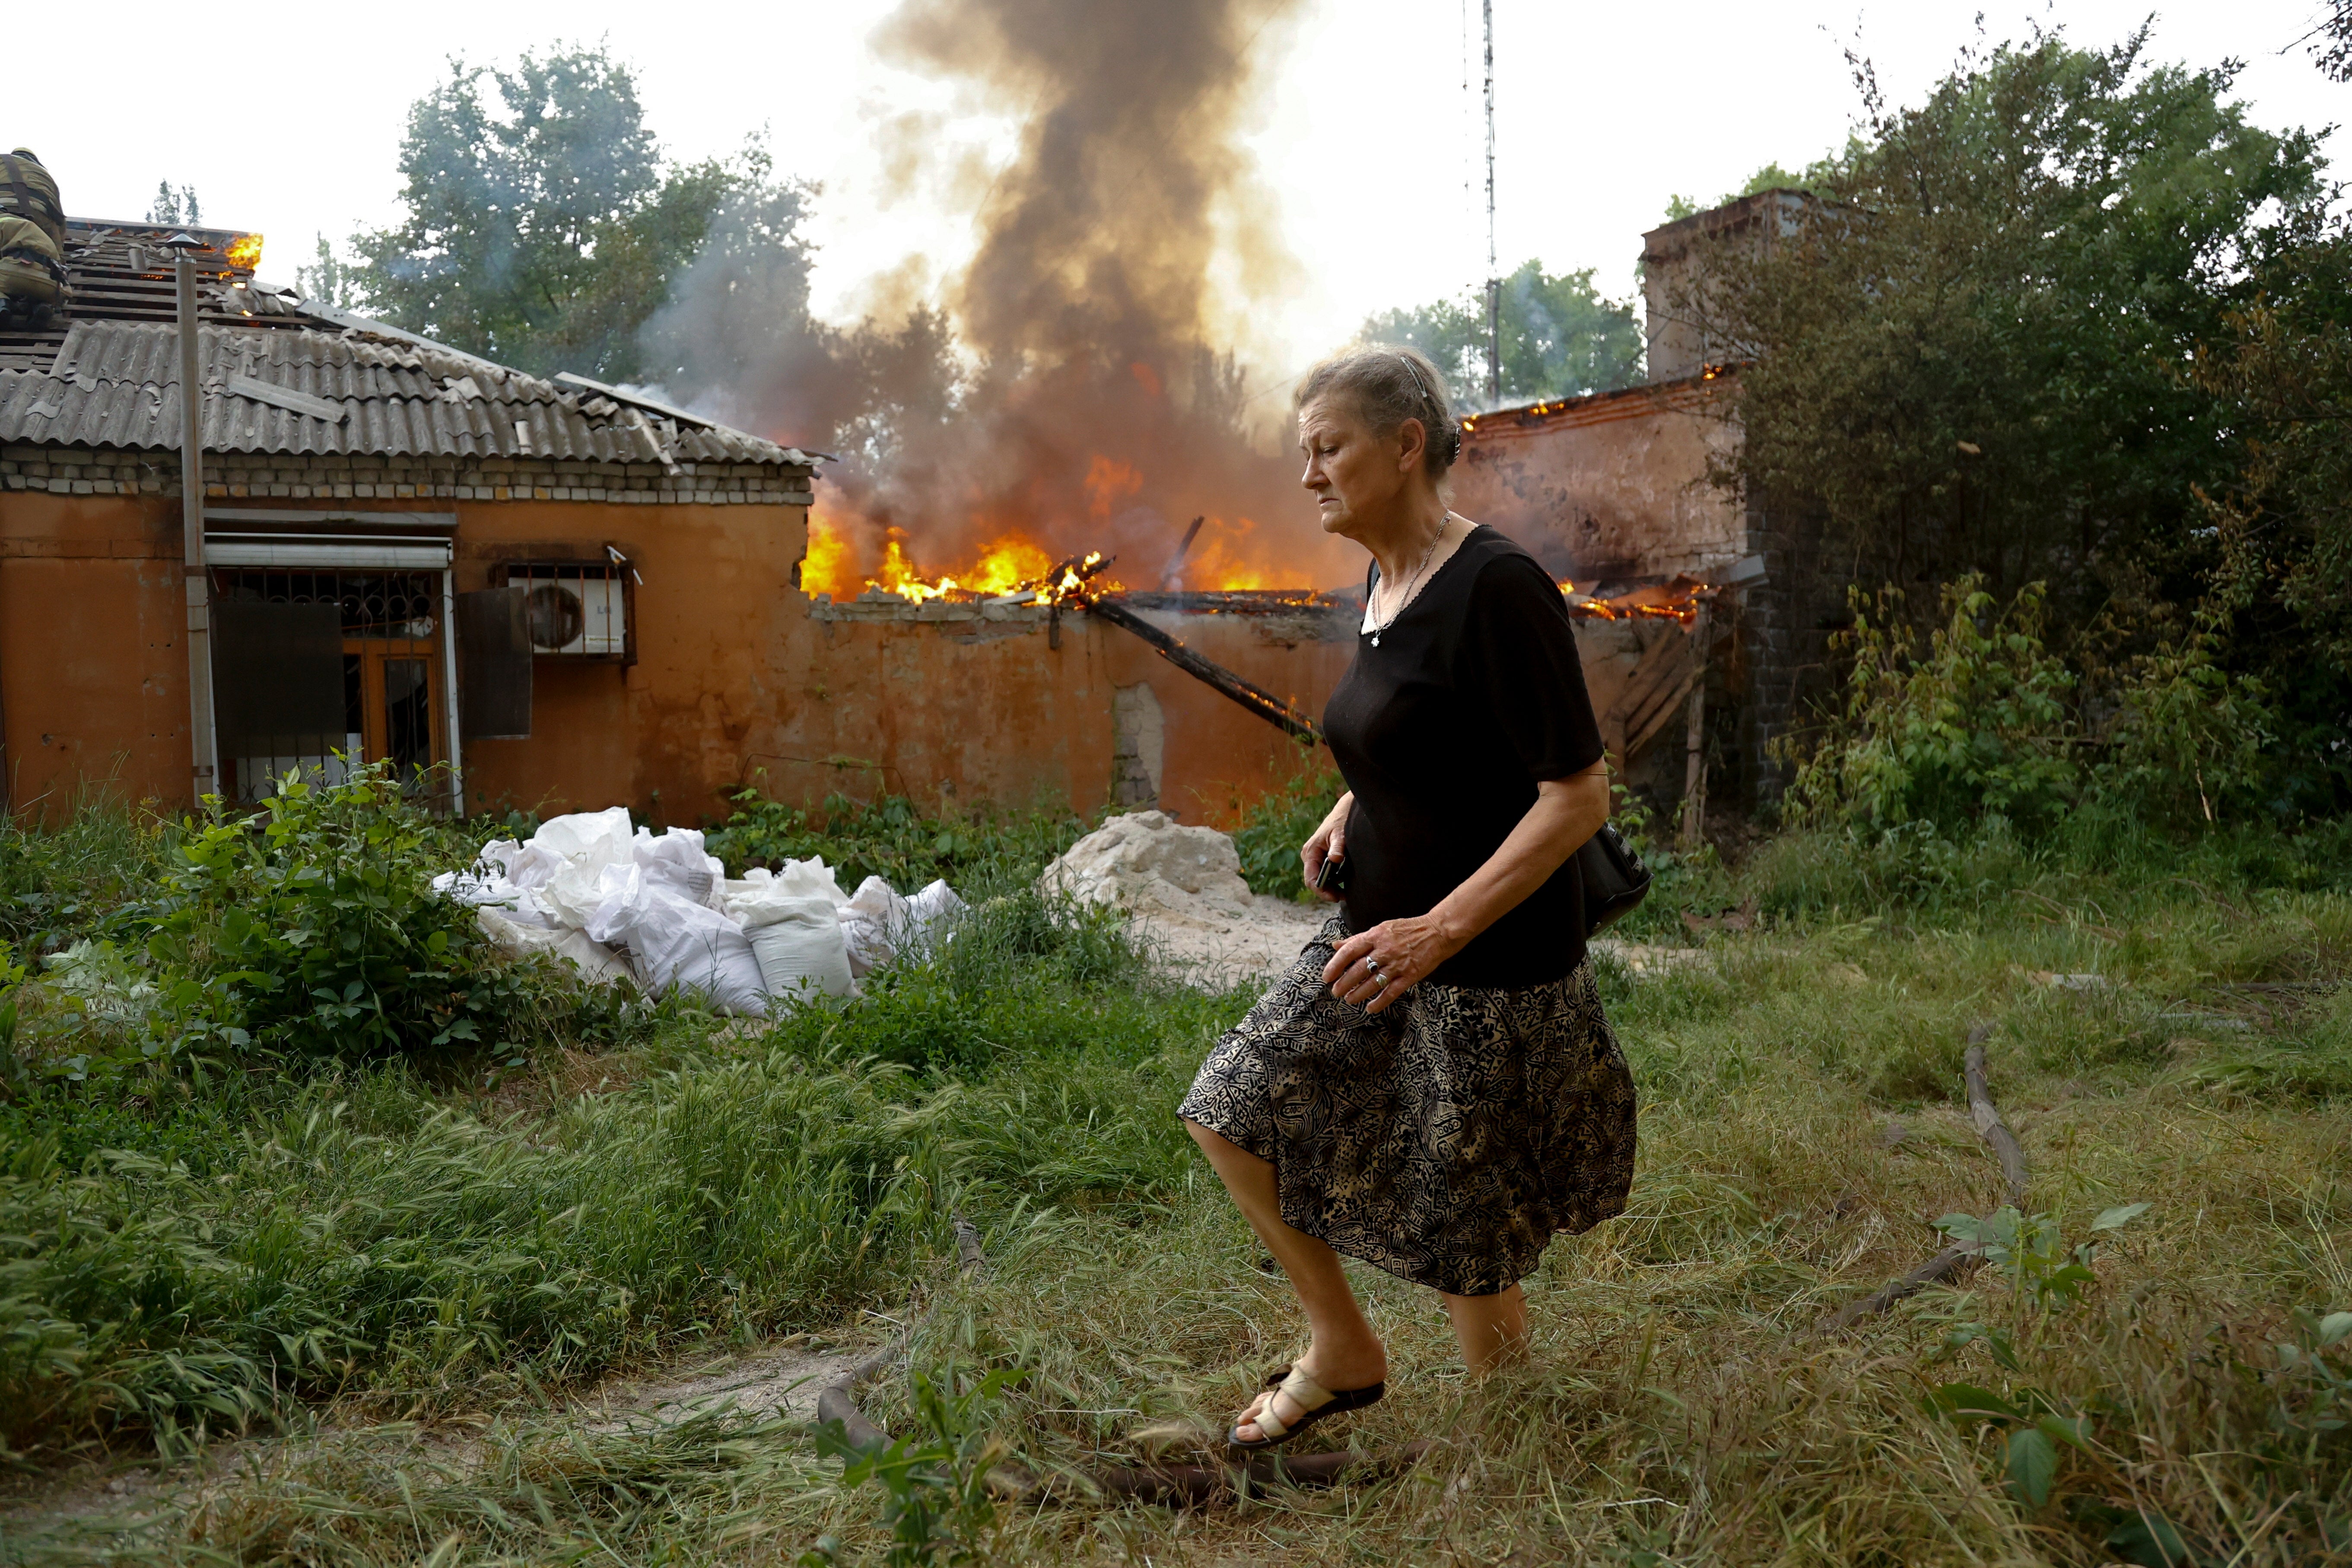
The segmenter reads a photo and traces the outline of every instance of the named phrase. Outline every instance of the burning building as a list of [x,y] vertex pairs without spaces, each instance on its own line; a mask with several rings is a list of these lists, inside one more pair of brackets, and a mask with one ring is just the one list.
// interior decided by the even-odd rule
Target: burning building
[[[1361,570],[1314,529],[1287,460],[1226,440],[1180,485],[1162,482],[1135,457],[1031,432],[1010,464],[975,452],[984,507],[937,529],[884,486],[838,492],[872,511],[835,522],[817,502],[817,456],[614,388],[527,376],[257,282],[249,236],[204,230],[199,301],[206,548],[221,792],[251,797],[288,767],[346,757],[429,769],[453,809],[632,805],[684,822],[718,815],[742,786],[810,802],[835,792],[1160,808],[1213,819],[1286,772],[1353,651]],[[165,230],[77,220],[62,319],[0,335],[0,750],[14,809],[57,811],[89,783],[177,803],[193,789],[177,345]],[[1519,538],[1556,570],[1581,630],[1592,695],[1622,770],[1663,801],[1706,779],[1746,788],[1770,727],[1777,542],[1767,519],[1706,482],[1738,434],[1724,405],[1734,378],[1661,355],[1662,379],[1641,388],[1481,415],[1470,422],[1455,505]],[[1212,445],[1150,374],[1114,366],[1108,386],[1131,386],[1147,436]],[[1099,540],[1112,559],[1054,559],[1071,538]],[[1005,430],[1016,397],[959,439]]]

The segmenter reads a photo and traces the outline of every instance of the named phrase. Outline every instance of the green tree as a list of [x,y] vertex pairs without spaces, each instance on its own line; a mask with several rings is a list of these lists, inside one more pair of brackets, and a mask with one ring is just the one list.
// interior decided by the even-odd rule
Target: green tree
[[355,302],[356,282],[352,265],[339,257],[323,234],[316,234],[314,261],[295,267],[295,287],[306,301],[337,309],[350,308]]
[[402,149],[404,221],[355,238],[361,263],[348,271],[362,307],[396,325],[538,374],[568,368],[605,380],[637,380],[643,370],[638,330],[718,225],[733,214],[732,236],[764,247],[771,270],[804,278],[807,256],[797,228],[805,212],[806,187],[773,179],[767,157],[753,149],[731,160],[668,164],[645,120],[631,70],[598,47],[523,55],[510,70],[451,62],[447,79],[413,105]]
[[194,187],[184,184],[175,189],[168,181],[162,181],[146,219],[152,225],[199,226],[202,223],[200,204]]
[[1770,497],[1802,497],[1823,514],[1832,552],[1861,581],[1942,582],[1976,570],[2004,597],[2037,579],[2051,581],[2053,617],[2079,626],[2128,576],[2171,601],[2193,596],[2213,556],[2195,493],[2230,472],[2231,441],[2219,401],[2179,373],[2200,342],[2226,336],[2225,315],[2243,293],[2246,264],[2278,248],[2277,212],[2314,197],[2319,171],[2312,136],[2265,132],[2226,99],[2235,66],[2199,71],[2143,62],[2144,30],[2108,50],[2075,49],[2055,36],[1971,54],[1915,109],[1888,110],[1862,66],[1871,133],[1819,170],[1815,199],[1759,243],[1729,246],[1676,284],[1673,303],[1747,359],[1738,412],[1746,432],[1737,471],[1718,476]]
[[2328,0],[2327,16],[2305,37],[2321,69],[2333,79],[2341,82],[2352,81],[2352,0]]
[[2228,636],[2207,633],[2219,659],[2254,675],[2277,704],[2283,803],[2313,810],[2352,807],[2352,228],[2314,209],[2295,215],[2297,239],[2254,274],[2252,298],[2226,317],[2227,337],[2198,353],[2189,380],[2221,402],[2242,456],[2238,470],[2199,497],[2218,556],[2211,576],[2216,589],[2201,619]]
[[[1720,206],[1773,189],[1810,190],[1822,186],[1832,178],[1839,164],[1834,155],[1811,163],[1801,172],[1792,173],[1774,161],[1765,163],[1738,190],[1727,193],[1714,205]],[[1688,195],[1669,195],[1664,216],[1665,222],[1675,222],[1710,209]],[[1851,137],[1845,155],[1850,160],[1861,151],[1862,142]]]
[[[1645,341],[1631,304],[1605,299],[1594,287],[1592,267],[1550,276],[1532,258],[1504,280],[1500,309],[1502,392],[1505,404],[1613,389],[1640,379]],[[1465,402],[1484,402],[1488,349],[1488,315],[1483,290],[1472,292],[1409,309],[1394,309],[1367,320],[1362,332],[1366,340],[1401,343],[1419,348],[1449,374]]]

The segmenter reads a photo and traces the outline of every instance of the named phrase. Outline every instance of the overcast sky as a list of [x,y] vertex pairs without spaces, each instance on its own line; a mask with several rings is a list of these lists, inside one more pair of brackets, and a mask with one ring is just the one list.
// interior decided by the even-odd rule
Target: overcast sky
[[[782,171],[821,180],[819,307],[854,315],[876,276],[910,265],[931,277],[951,272],[971,236],[971,214],[933,193],[881,203],[876,118],[917,103],[952,110],[952,93],[883,63],[867,40],[890,5],[850,0],[666,8],[583,0],[561,7],[409,0],[397,6],[217,9],[119,4],[100,22],[71,5],[22,7],[8,21],[11,52],[43,67],[11,74],[0,136],[42,154],[77,215],[142,217],[159,179],[196,187],[207,223],[265,232],[264,277],[288,281],[320,231],[334,238],[395,214],[397,150],[407,104],[436,81],[450,53],[490,62],[561,39],[602,40],[635,67],[650,123],[675,156],[722,153],[761,136]],[[1601,5],[1553,0],[1496,0],[1499,245],[1505,269],[1532,255],[1552,268],[1594,267],[1607,289],[1629,294],[1639,237],[1676,192],[1712,201],[1769,160],[1795,168],[1842,141],[1859,110],[1843,52],[1858,46],[1896,99],[1914,101],[1974,36],[1978,11],[1996,39],[2053,25],[2082,45],[2111,43],[2148,14],[2144,5],[2097,0],[2025,5],[2011,0],[1787,0]],[[1248,145],[1304,278],[1285,298],[1252,301],[1253,346],[1263,360],[1311,355],[1348,337],[1370,311],[1446,294],[1485,275],[1482,130],[1475,113],[1477,5],[1465,0],[1304,0],[1296,20],[1261,34],[1249,62],[1266,82]],[[2317,20],[2322,0],[2202,0],[2156,14],[2152,57],[2202,66],[2233,54],[2247,62],[2237,90],[2258,124],[2319,128],[2345,116],[2352,89],[2327,83],[2294,42]],[[953,140],[989,157],[1012,147],[1010,127],[968,120]]]

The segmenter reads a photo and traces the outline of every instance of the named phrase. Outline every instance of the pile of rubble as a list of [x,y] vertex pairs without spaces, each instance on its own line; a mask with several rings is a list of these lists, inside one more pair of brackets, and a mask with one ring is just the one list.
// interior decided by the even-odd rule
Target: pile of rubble
[[498,840],[485,845],[473,869],[436,878],[435,890],[475,906],[484,933],[509,951],[561,955],[600,983],[626,975],[649,992],[693,990],[723,1012],[761,1017],[773,1002],[853,997],[859,977],[902,954],[944,940],[965,904],[942,880],[904,897],[880,877],[867,877],[853,894],[844,892],[822,858],[787,862],[778,873],[757,868],[731,880],[696,830],[673,828],[658,835],[632,825],[626,808],[551,818],[527,841]]
[[1241,875],[1238,853],[1232,838],[1213,829],[1182,825],[1161,811],[1152,810],[1115,817],[1048,865],[1037,883],[1040,893],[1122,910],[1134,917],[1148,950],[1167,967],[1193,981],[1217,987],[1271,977],[1293,960],[1335,908],[1328,904],[1307,904],[1251,891]]

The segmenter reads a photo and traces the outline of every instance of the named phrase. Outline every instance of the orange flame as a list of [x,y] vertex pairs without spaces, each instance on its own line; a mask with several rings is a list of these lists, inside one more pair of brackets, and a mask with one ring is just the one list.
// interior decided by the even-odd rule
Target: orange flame
[[887,530],[882,559],[870,574],[860,572],[854,540],[847,530],[827,517],[811,514],[807,553],[801,566],[801,590],[813,596],[824,593],[838,602],[856,599],[862,589],[891,593],[913,602],[993,597],[1042,588],[1055,563],[1049,552],[1024,533],[1010,532],[987,544],[970,564],[940,576],[926,575],[914,559],[903,529]]
[[1558,582],[1572,617],[1599,620],[1630,620],[1641,617],[1670,619],[1687,626],[1694,621],[1704,600],[1717,591],[1714,584],[1683,573],[1664,584],[1642,587],[1604,600],[1578,592],[1573,580],[1563,579]]
[[258,267],[265,237],[259,233],[239,234],[228,246],[226,256],[232,267],[250,271]]
[[[1078,477],[1068,514],[1011,526],[1012,519],[975,518],[952,535],[985,540],[956,560],[941,561],[905,528],[881,528],[822,497],[808,519],[808,546],[799,579],[803,591],[845,603],[869,591],[895,594],[909,601],[965,601],[1026,593],[1049,601],[1076,591],[1076,582],[1047,583],[1073,543],[1118,537],[1122,553],[1135,547],[1134,523],[1122,510],[1146,495],[1146,476],[1132,463],[1096,453]],[[1176,572],[1162,581],[1152,577],[1171,564],[1181,528],[1168,535],[1169,562],[1155,559],[1148,543],[1139,549],[1142,585],[1213,591],[1296,591],[1309,601],[1315,592],[1306,567],[1287,560],[1275,530],[1261,530],[1250,517],[1202,517]],[[1089,593],[1119,591],[1098,570],[1100,551],[1081,559]]]

